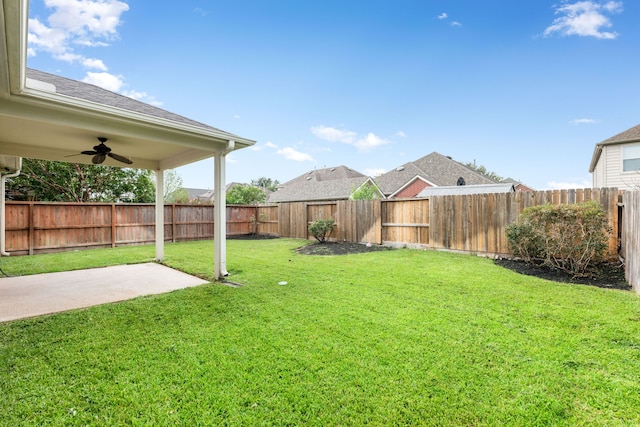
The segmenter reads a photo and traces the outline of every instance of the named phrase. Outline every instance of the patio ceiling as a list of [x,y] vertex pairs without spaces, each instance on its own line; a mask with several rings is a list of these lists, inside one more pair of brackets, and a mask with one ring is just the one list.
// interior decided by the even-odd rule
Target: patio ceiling
[[[0,101],[0,155],[4,155],[91,164],[91,156],[77,155],[84,150],[90,150],[98,144],[97,137],[108,137],[107,145],[116,153],[131,159],[133,163],[130,167],[156,170],[173,168],[214,156],[218,153],[250,146],[255,142],[120,95],[106,91],[95,86],[27,69],[26,64],[28,1],[0,0]],[[104,165],[122,166],[124,165],[108,157]]]

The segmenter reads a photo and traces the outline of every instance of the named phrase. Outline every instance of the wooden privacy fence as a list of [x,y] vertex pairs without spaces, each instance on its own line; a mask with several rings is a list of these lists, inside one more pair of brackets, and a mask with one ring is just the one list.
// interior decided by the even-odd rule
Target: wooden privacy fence
[[[7,252],[16,255],[32,254],[97,247],[113,247],[127,245],[149,243],[155,241],[155,204],[58,203],[38,202],[6,202],[6,244]],[[172,204],[164,206],[165,224],[165,241],[180,241],[204,239],[212,239],[214,235],[214,205],[205,205]],[[227,219],[226,231],[228,235],[252,233],[255,222],[257,207],[239,206],[228,206],[226,211]],[[269,223],[265,222],[261,228],[266,231],[270,230]]]
[[625,277],[627,281],[637,293],[640,293],[640,191],[626,191],[622,198],[622,206],[623,210],[621,232],[621,253],[625,261]]
[[331,218],[335,219],[335,229],[331,236],[331,240],[450,250],[497,256],[506,256],[510,254],[505,231],[506,227],[517,220],[520,213],[529,206],[545,204],[570,204],[596,200],[603,206],[613,231],[609,244],[609,256],[617,257],[619,217],[618,213],[619,191],[614,188],[599,189],[556,190],[531,193],[520,192],[503,194],[487,194],[444,196],[433,196],[428,199],[412,199],[357,201],[346,200],[314,203],[305,202],[283,203],[278,205],[279,236],[309,239],[308,225],[317,220]]
[[[546,203],[561,204],[596,200],[602,204],[614,232],[609,245],[609,255],[617,257],[619,217],[618,210],[619,192],[616,188],[547,191],[528,193],[487,194],[446,196],[433,196],[428,199],[415,199],[356,201],[346,200],[314,203],[300,202],[258,206],[228,206],[226,231],[229,236],[254,232],[309,240],[308,225],[317,220],[334,218],[336,226],[330,240],[451,250],[496,256],[509,255],[505,231],[506,226],[516,221],[520,212],[527,207]],[[153,242],[155,238],[155,208],[153,204],[135,204],[8,202],[6,208],[7,251],[13,254],[30,254],[93,247],[110,247]],[[173,204],[165,206],[165,239],[170,242],[214,238],[214,205],[193,205]]]

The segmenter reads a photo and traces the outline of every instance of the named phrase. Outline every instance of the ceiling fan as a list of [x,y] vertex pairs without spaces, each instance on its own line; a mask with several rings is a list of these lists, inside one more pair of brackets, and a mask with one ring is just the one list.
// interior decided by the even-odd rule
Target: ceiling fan
[[99,164],[103,163],[107,156],[126,164],[130,164],[134,163],[130,159],[120,155],[111,152],[111,148],[110,148],[104,144],[108,139],[105,137],[97,137],[100,144],[93,147],[93,150],[82,151],[81,154],[89,155],[93,155],[92,162],[94,164]]

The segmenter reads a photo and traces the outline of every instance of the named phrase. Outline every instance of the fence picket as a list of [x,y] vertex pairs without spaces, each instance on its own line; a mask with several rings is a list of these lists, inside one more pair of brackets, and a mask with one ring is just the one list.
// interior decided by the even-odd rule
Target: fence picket
[[[509,255],[505,228],[517,219],[522,210],[530,206],[548,203],[576,203],[588,200],[598,200],[604,208],[614,233],[609,243],[609,254],[617,257],[619,219],[618,210],[618,190],[614,188],[603,189],[551,190],[532,193],[484,194],[460,196],[434,196],[428,199],[410,199],[283,203],[276,205],[227,207],[227,235],[246,234],[255,231],[287,237],[308,239],[308,224],[319,219],[334,218],[336,229],[330,238],[334,240],[392,244],[470,252],[491,255]],[[19,254],[30,254],[59,250],[89,247],[108,247],[152,242],[155,237],[155,212],[152,204],[89,204],[22,202],[8,202],[6,211],[7,251]],[[213,238],[214,220],[212,205],[176,205],[165,206],[165,238],[170,241],[175,241]]]

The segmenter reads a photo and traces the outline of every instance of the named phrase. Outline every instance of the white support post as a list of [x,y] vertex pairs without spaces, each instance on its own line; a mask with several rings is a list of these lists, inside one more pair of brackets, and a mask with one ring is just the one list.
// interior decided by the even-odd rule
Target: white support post
[[155,250],[156,254],[155,258],[157,262],[162,262],[164,259],[164,169],[159,169],[155,171],[156,181],[155,212]]
[[226,150],[218,152],[214,157],[214,255],[214,276],[216,280],[229,275],[226,268],[226,175],[226,154],[233,150],[234,146],[234,141],[229,141]]

